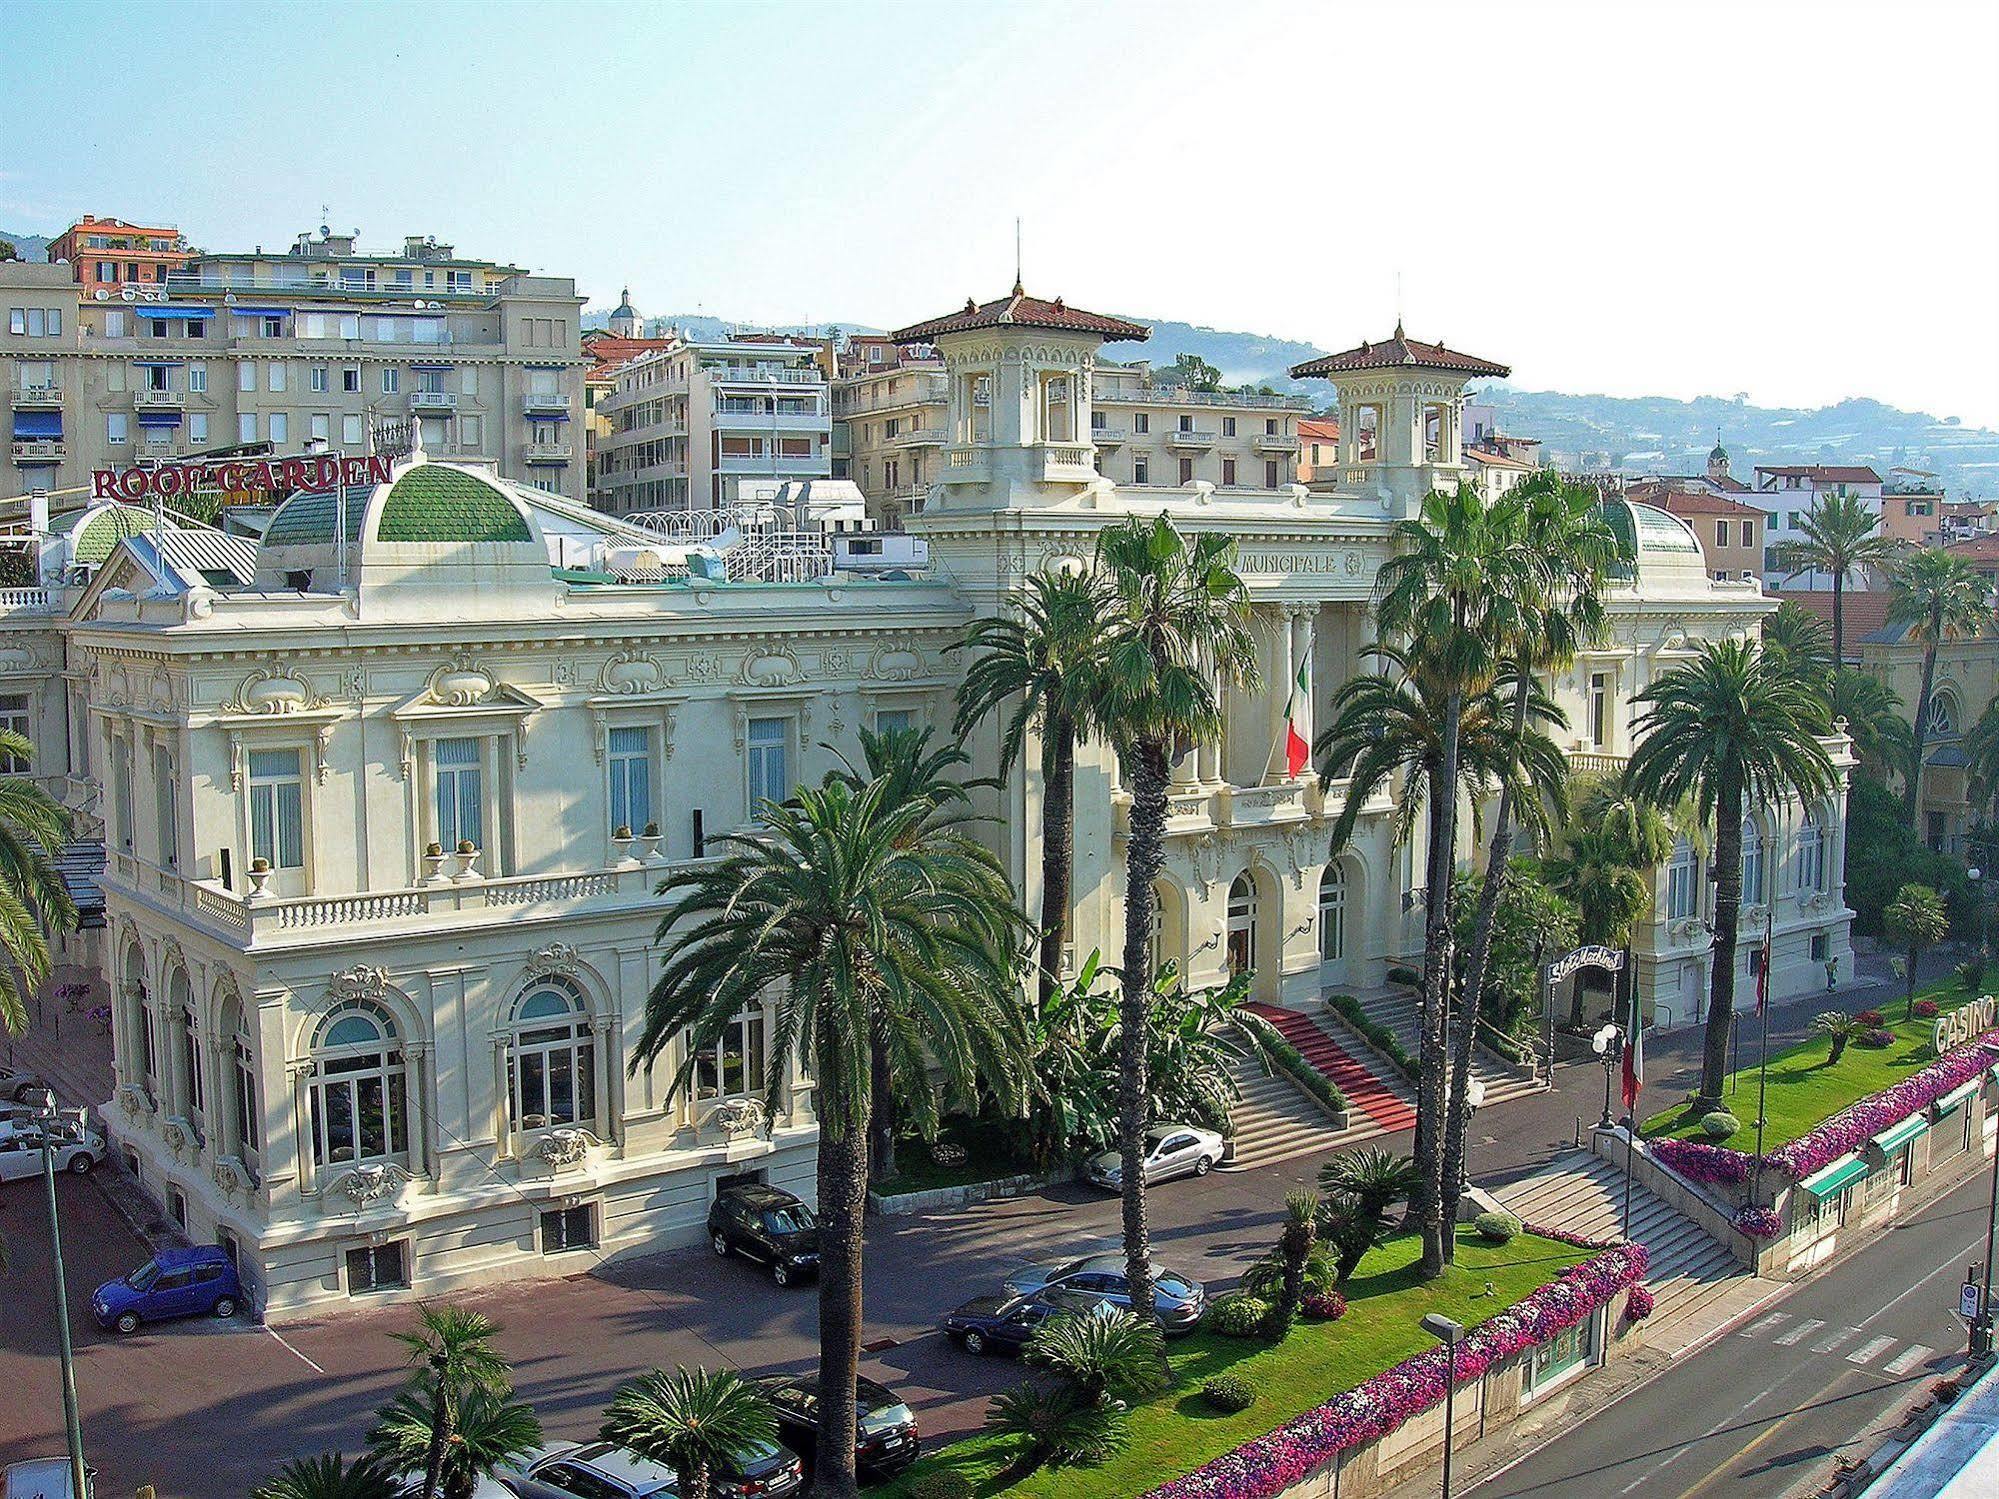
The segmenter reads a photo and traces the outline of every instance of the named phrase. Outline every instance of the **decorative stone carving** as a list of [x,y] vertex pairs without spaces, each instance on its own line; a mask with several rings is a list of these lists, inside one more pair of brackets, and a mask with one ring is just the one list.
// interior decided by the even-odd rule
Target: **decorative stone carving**
[[326,1198],[345,1197],[358,1212],[375,1203],[393,1199],[414,1177],[408,1171],[392,1162],[354,1166],[329,1180],[321,1191]]
[[869,668],[869,675],[877,680],[906,681],[917,677],[923,670],[923,659],[919,652],[903,647],[881,647],[874,652]]
[[265,716],[282,716],[311,710],[322,706],[323,701],[307,681],[281,666],[260,666],[249,673],[238,686],[233,697],[224,705],[224,711],[233,714]]
[[788,648],[766,645],[754,647],[746,656],[741,669],[741,678],[747,685],[763,687],[791,685],[802,678],[802,670],[796,657]]
[[721,666],[719,658],[713,653],[700,653],[690,657],[687,664],[686,675],[690,680],[698,682],[711,682],[719,679],[721,675]]
[[822,649],[819,654],[820,675],[830,678],[844,677],[852,671],[853,656],[851,651],[842,646],[829,646]]
[[599,689],[606,693],[621,695],[643,694],[657,691],[664,681],[665,673],[659,661],[648,652],[628,648],[610,657],[599,672]]
[[548,1130],[537,1136],[531,1147],[532,1153],[553,1170],[560,1170],[582,1163],[591,1147],[602,1143],[592,1132],[579,1128],[565,1127]]
[[530,954],[524,971],[531,976],[569,975],[575,972],[580,962],[579,950],[572,944],[556,940]]
[[492,696],[497,683],[491,673],[476,664],[468,652],[459,652],[430,675],[426,690],[431,701],[441,706],[452,707],[471,707],[482,703]]
[[255,1183],[255,1178],[245,1162],[234,1156],[225,1156],[216,1161],[212,1167],[211,1174],[218,1187],[225,1195],[234,1198],[237,1194],[247,1192]]
[[128,1116],[135,1119],[142,1114],[150,1115],[153,1111],[153,1102],[143,1085],[136,1083],[128,1083],[120,1086],[117,1092],[117,1102]]
[[161,1136],[163,1141],[176,1157],[183,1157],[193,1139],[192,1125],[185,1119],[174,1115],[161,1123]]
[[380,1001],[385,997],[389,986],[388,977],[385,968],[361,964],[336,974],[329,980],[327,992],[333,1001],[366,1000]]
[[717,1104],[710,1117],[728,1140],[756,1136],[766,1127],[766,1117],[763,1105],[759,1100],[749,1098],[727,1099]]

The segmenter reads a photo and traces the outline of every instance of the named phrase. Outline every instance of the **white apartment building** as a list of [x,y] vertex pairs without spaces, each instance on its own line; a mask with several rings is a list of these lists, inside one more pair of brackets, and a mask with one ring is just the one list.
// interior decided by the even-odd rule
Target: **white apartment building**
[[429,450],[580,501],[584,494],[584,455],[577,427],[582,414],[580,299],[571,280],[458,257],[449,246],[412,238],[400,254],[358,252],[351,237],[321,232],[280,253],[200,254],[159,285],[83,286],[72,281],[68,265],[0,264],[0,396],[10,443],[0,496],[89,487],[93,472],[234,449],[295,455],[311,447],[354,456],[370,451],[371,427],[385,421],[415,420]]
[[[812,1192],[812,1083],[768,1048],[769,1014],[757,1010],[671,1094],[679,1049],[633,1076],[627,1067],[658,958],[656,883],[856,744],[861,725],[948,726],[961,657],[946,651],[972,619],[1007,607],[1032,571],[1084,564],[1104,526],[1154,514],[1235,536],[1253,601],[1263,686],[1227,694],[1224,731],[1174,766],[1158,944],[1199,985],[1251,968],[1260,998],[1306,1006],[1334,987],[1367,994],[1421,950],[1420,850],[1397,844],[1390,796],[1368,803],[1353,842],[1335,851],[1327,835],[1351,788],[1288,775],[1273,749],[1301,671],[1308,738],[1341,684],[1366,669],[1373,586],[1396,519],[1464,474],[1457,409],[1473,360],[1429,344],[1367,345],[1300,370],[1331,379],[1342,411],[1339,461],[1313,486],[1128,485],[1103,474],[1093,441],[1098,349],[1144,329],[1019,294],[907,329],[898,336],[935,347],[946,390],[938,478],[908,526],[933,565],[875,578],[842,561],[842,537],[785,536],[794,567],[745,542],[709,568],[626,567],[639,534],[600,514],[419,449],[373,488],[288,498],[253,551],[169,540],[151,562],[148,517],[103,505],[40,543],[58,563],[40,586],[0,594],[11,646],[0,657],[0,693],[20,693],[42,773],[103,819],[104,970],[114,989],[115,1092],[104,1107],[119,1148],[190,1237],[229,1244],[268,1314],[571,1269],[576,1259],[695,1242],[717,1187],[754,1175]],[[1638,559],[1611,597],[1614,638],[1551,685],[1569,711],[1576,762],[1614,764],[1631,751],[1631,697],[1697,639],[1752,631],[1772,605],[1755,583],[1712,583],[1688,528],[1666,513],[1609,499]],[[1843,790],[1821,807],[1756,809],[1751,890],[1776,927],[1775,993],[1818,987],[1823,953],[1851,966],[1842,885]],[[1127,795],[1109,749],[1087,743],[1076,766],[1073,961],[1119,949]],[[1690,846],[1658,873],[1658,913],[1638,939],[1640,991],[1661,1023],[1697,1014],[1708,954],[1702,856]],[[1031,746],[982,823],[1035,911],[1041,788]],[[998,729],[989,723],[968,744],[982,775],[996,768]],[[768,1117],[755,1101],[774,1068],[781,1101]],[[72,561],[106,548],[82,588]]]
[[664,349],[643,353],[609,372],[613,388],[595,404],[601,425],[592,504],[610,514],[728,509],[778,484],[832,477],[832,415],[828,376],[830,352],[824,342],[778,336],[740,335],[717,341],[678,339]]
[[[1757,466],[1752,488],[1734,497],[1763,510],[1767,516],[1764,580],[1770,586],[1794,590],[1830,590],[1832,583],[1830,574],[1814,570],[1794,575],[1775,565],[1775,550],[1785,544],[1803,540],[1802,522],[1824,495],[1857,496],[1871,514],[1881,518],[1884,481],[1876,471],[1866,466]],[[1849,586],[1865,586],[1864,579],[1849,579]]]

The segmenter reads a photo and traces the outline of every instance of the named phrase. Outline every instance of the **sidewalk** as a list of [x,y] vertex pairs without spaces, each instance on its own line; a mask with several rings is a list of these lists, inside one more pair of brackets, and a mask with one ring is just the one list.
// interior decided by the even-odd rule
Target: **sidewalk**
[[109,1006],[109,995],[101,974],[75,965],[59,965],[29,1004],[29,1027],[22,1035],[0,1037],[0,1056],[10,1065],[31,1069],[51,1085],[62,1108],[101,1108],[109,1103],[113,1089],[112,1040],[108,1022],[92,1017],[91,1010]]

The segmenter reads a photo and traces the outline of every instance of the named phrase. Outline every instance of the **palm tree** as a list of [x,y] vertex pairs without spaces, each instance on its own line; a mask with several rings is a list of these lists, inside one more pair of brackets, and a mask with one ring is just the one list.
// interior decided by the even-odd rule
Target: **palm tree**
[[1990,811],[1999,811],[1999,697],[1988,703],[1965,737],[1964,745],[1971,774],[1980,790],[1980,796]]
[[1163,1339],[1157,1322],[1118,1308],[1081,1315],[1068,1313],[1049,1318],[1036,1331],[1023,1351],[1028,1362],[1050,1370],[1082,1401],[1092,1404],[1105,1404],[1152,1391],[1162,1383]]
[[1833,669],[1834,659],[1827,627],[1814,613],[1793,599],[1786,599],[1762,622],[1761,637],[1764,651],[1796,678],[1816,688],[1828,679]]
[[[1831,710],[1834,720],[1845,719],[1858,758],[1878,769],[1896,769],[1906,773],[1914,737],[1898,694],[1879,678],[1853,669],[1842,669],[1832,675]],[[1999,717],[1994,717],[1995,748],[1999,748]],[[1976,754],[1969,743],[1966,752]]]
[[1150,524],[1134,519],[1099,534],[1095,562],[1112,596],[1098,703],[1099,723],[1116,748],[1132,796],[1125,853],[1125,924],[1120,972],[1119,1136],[1122,1159],[1122,1222],[1131,1304],[1148,1314],[1153,1306],[1145,1182],[1142,1168],[1147,1092],[1146,1025],[1154,990],[1151,951],[1156,902],[1155,883],[1163,856],[1169,770],[1174,746],[1219,734],[1222,726],[1222,689],[1253,686],[1258,678],[1246,587],[1232,569],[1236,542],[1221,532],[1199,532],[1184,538],[1163,513]]
[[[1579,939],[1588,942],[1628,948],[1635,925],[1652,906],[1651,871],[1660,860],[1635,861],[1626,838],[1613,828],[1579,818],[1565,843],[1551,854],[1545,866],[1549,885],[1576,906]],[[1580,974],[1574,981],[1570,1019],[1571,1028],[1581,1028],[1584,991]]]
[[1315,1246],[1317,1221],[1321,1203],[1317,1194],[1306,1189],[1287,1193],[1284,1217],[1278,1247],[1283,1267],[1279,1295],[1272,1308],[1266,1327],[1267,1334],[1280,1339],[1290,1331],[1303,1301],[1306,1268]]
[[1887,617],[1889,624],[1906,626],[1910,637],[1924,644],[1924,652],[1919,695],[1915,707],[1911,753],[1904,800],[1905,823],[1915,831],[1938,652],[1944,642],[1974,636],[1992,624],[1991,585],[1962,558],[1934,547],[1914,550],[1898,562],[1891,575],[1891,596]]
[[881,778],[859,786],[838,778],[761,809],[754,832],[721,838],[722,857],[667,878],[658,937],[666,948],[632,1066],[654,1063],[677,1039],[686,1039],[668,1091],[691,1087],[700,1055],[717,1044],[742,1011],[776,997],[763,1090],[767,1113],[778,1113],[787,1062],[797,1054],[814,1080],[819,1143],[821,1389],[823,1409],[816,1463],[817,1484],[834,1496],[856,1493],[853,1442],[861,1325],[862,1237],[874,1044],[883,1040],[897,1087],[921,1131],[934,1131],[937,1108],[930,1080],[933,1065],[953,1098],[968,1099],[977,1078],[1011,1090],[1019,1039],[1014,1000],[1014,959],[1025,926],[997,859],[925,797],[895,801]]
[[993,1397],[988,1408],[985,1426],[996,1434],[1020,1439],[1016,1455],[994,1480],[998,1489],[1006,1490],[1043,1466],[1098,1465],[1115,1455],[1129,1441],[1124,1413],[1112,1406],[1085,1401],[1066,1388],[1045,1389],[1027,1382]]
[[1672,805],[1686,800],[1715,831],[1714,944],[1701,1082],[1695,1113],[1709,1112],[1720,1105],[1733,1003],[1742,876],[1742,825],[1747,804],[1774,804],[1791,795],[1806,803],[1829,794],[1838,776],[1818,736],[1829,728],[1823,701],[1768,659],[1754,642],[1730,641],[1700,643],[1691,659],[1665,672],[1637,696],[1644,709],[1638,727],[1642,738],[1628,766],[1630,788],[1659,804]]
[[1321,1167],[1317,1183],[1325,1196],[1320,1217],[1337,1256],[1337,1281],[1344,1285],[1368,1250],[1384,1240],[1391,1228],[1387,1210],[1395,1203],[1414,1196],[1424,1180],[1414,1160],[1373,1146],[1339,1152]]
[[1701,834],[1692,816],[1682,807],[1666,811],[1632,788],[1628,766],[1621,772],[1576,777],[1569,794],[1572,827],[1602,830],[1613,838],[1631,866],[1647,872],[1670,857],[1677,837],[1684,836],[1696,841]]
[[1864,565],[1884,566],[1894,560],[1901,544],[1878,531],[1878,518],[1857,495],[1839,494],[1820,495],[1799,523],[1803,539],[1778,544],[1773,560],[1793,577],[1805,572],[1823,571],[1831,576],[1832,608],[1831,644],[1833,664],[1842,666],[1846,662],[1843,605],[1844,590],[1848,576]]
[[[480,1480],[536,1450],[544,1440],[541,1425],[530,1405],[476,1384],[460,1398],[441,1465],[439,1492],[443,1499],[472,1499]],[[419,1387],[401,1390],[381,1412],[369,1438],[370,1449],[383,1465],[398,1473],[421,1474],[427,1469],[435,1426],[433,1405]]]
[[1826,1038],[1830,1044],[1827,1065],[1837,1064],[1849,1042],[1859,1029],[1858,1021],[1844,1011],[1825,1011],[1815,1016],[1810,1026],[1811,1033]]
[[[1503,755],[1516,764],[1530,731],[1530,708],[1537,676],[1566,669],[1579,650],[1603,638],[1607,625],[1602,592],[1616,566],[1633,561],[1631,551],[1610,527],[1594,491],[1543,470],[1491,506],[1489,525],[1526,564],[1517,568],[1514,581],[1520,592],[1499,643],[1514,685]],[[1455,1222],[1470,1118],[1469,1087],[1478,998],[1483,992],[1515,834],[1515,775],[1501,774],[1485,871],[1474,916],[1459,1005],[1459,1022],[1451,1037],[1450,1081],[1441,1169],[1443,1221]],[[1551,789],[1558,798],[1563,788],[1557,779]]]
[[1949,931],[1948,915],[1942,899],[1933,887],[1912,881],[1902,885],[1883,913],[1884,937],[1903,952],[1905,967],[1905,1020],[1913,1018],[1913,1003],[1918,982],[1917,965],[1922,954],[1946,938]]
[[425,1405],[428,1430],[426,1448],[419,1465],[423,1474],[421,1499],[438,1499],[447,1452],[456,1438],[460,1407],[472,1391],[479,1389],[503,1395],[510,1387],[508,1366],[492,1343],[500,1328],[482,1313],[457,1307],[420,1304],[418,1330],[391,1335],[406,1348],[413,1373],[407,1390]]
[[752,1450],[775,1441],[778,1430],[770,1402],[762,1389],[731,1370],[677,1369],[670,1375],[657,1367],[618,1386],[604,1418],[602,1437],[674,1469],[679,1499],[710,1499],[713,1477]]
[[405,1491],[396,1476],[372,1456],[365,1456],[348,1465],[337,1451],[296,1459],[284,1464],[277,1476],[256,1489],[252,1499],[398,1499]]
[[[19,1034],[27,1027],[27,997],[47,979],[51,964],[47,936],[73,927],[77,916],[67,890],[51,861],[61,849],[69,828],[68,815],[48,794],[25,776],[0,777],[0,1032]],[[0,762],[26,763],[34,750],[24,735],[0,728]]]
[[977,650],[958,688],[954,731],[962,737],[984,718],[1012,705],[1001,726],[999,776],[1003,780],[1021,753],[1030,728],[1039,733],[1043,787],[1042,828],[1042,885],[1038,993],[1045,1006],[1059,982],[1073,868],[1073,802],[1075,754],[1078,742],[1092,728],[1108,598],[1094,573],[1040,573],[1028,578],[1018,618],[998,617],[977,621],[952,649]]

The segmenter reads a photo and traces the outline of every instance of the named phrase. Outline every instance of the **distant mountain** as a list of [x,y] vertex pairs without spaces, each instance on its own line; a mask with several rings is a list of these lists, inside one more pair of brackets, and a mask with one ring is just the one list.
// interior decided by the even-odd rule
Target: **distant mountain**
[[12,243],[23,260],[33,262],[45,261],[49,241],[47,237],[13,232],[0,227],[0,239]]

